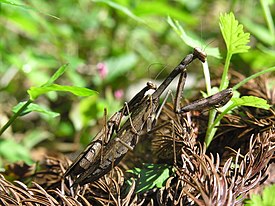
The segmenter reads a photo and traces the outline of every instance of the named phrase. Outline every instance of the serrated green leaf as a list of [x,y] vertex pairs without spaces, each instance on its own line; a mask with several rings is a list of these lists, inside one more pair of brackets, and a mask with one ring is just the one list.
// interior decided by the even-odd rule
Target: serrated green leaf
[[72,86],[59,85],[57,84],[52,84],[52,85],[40,87],[32,87],[27,91],[30,96],[30,100],[34,100],[41,95],[52,91],[58,91],[69,92],[77,96],[89,96],[97,94],[97,92],[89,89],[80,87]]
[[259,108],[266,109],[266,110],[270,108],[270,106],[265,99],[259,98],[260,97],[250,96],[243,96],[240,98],[233,98],[231,99],[233,103],[232,107],[233,106],[248,106],[255,107]]
[[[44,106],[42,106],[34,103],[30,103],[27,107],[23,112],[21,112],[20,116],[23,116],[31,112],[37,112],[42,113],[52,118],[54,118],[60,115],[58,114],[60,113],[53,112],[48,109],[43,107]],[[22,106],[26,104],[26,102],[20,102],[20,103],[13,107],[12,111],[15,113],[17,113],[20,109]]]
[[46,83],[42,85],[42,87],[49,86],[53,84],[66,70],[68,68],[68,64],[64,64],[66,65],[61,66],[52,76]]
[[243,29],[243,25],[238,23],[238,22],[235,18],[234,14],[231,12],[228,14],[221,14],[220,17],[220,23],[219,23],[222,34],[225,41],[228,52],[228,53],[232,54],[239,53],[247,52],[250,47],[246,45],[250,40],[250,34],[248,33],[244,33]]
[[171,166],[165,165],[150,164],[146,164],[145,163],[144,168],[140,169],[141,168],[136,168],[128,171],[138,176],[139,181],[137,186],[137,190],[138,194],[140,192],[147,191],[155,187],[159,188],[163,187],[163,186],[165,182],[169,177],[170,169],[171,171]]

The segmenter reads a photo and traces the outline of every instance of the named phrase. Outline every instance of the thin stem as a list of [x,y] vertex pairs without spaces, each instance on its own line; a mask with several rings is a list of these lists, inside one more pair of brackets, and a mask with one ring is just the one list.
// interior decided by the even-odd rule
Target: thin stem
[[266,73],[275,71],[275,66],[273,67],[271,67],[267,69],[263,70],[252,75],[247,78],[246,78],[237,84],[233,87],[233,90],[236,90],[240,87],[246,83],[250,80],[255,78]]
[[227,54],[225,64],[223,73],[221,82],[220,86],[219,91],[221,91],[227,88],[229,82],[228,79],[228,71],[230,63],[231,58],[232,56],[231,52],[228,51]]
[[[229,111],[233,110],[236,106],[237,105],[233,104],[231,105],[224,110],[221,114],[219,114],[211,126],[210,125],[209,131],[217,130],[217,128],[214,128],[219,125],[220,122],[224,115],[228,113]],[[210,144],[213,138],[214,137],[211,137],[211,141],[209,142],[208,142],[207,146]]]
[[7,128],[15,121],[17,117],[21,115],[22,112],[26,109],[28,105],[32,103],[33,101],[29,99],[18,111],[18,112],[15,113],[9,120],[1,129],[0,132],[0,136],[4,133]]
[[214,123],[214,122],[217,112],[214,108],[213,110],[209,111],[208,127],[207,130],[205,140],[206,146],[208,147],[212,140],[214,136],[217,129],[212,127]]
[[[213,127],[219,125],[219,122],[215,123],[217,124],[215,126],[214,123],[217,112],[216,110],[211,110],[209,113],[208,127],[207,130],[205,140],[206,146],[209,146],[215,134],[217,129]],[[227,52],[227,54],[224,69],[220,86],[219,91],[221,91],[227,88],[229,83],[228,76],[228,72],[230,61],[230,60],[232,56],[231,52]]]

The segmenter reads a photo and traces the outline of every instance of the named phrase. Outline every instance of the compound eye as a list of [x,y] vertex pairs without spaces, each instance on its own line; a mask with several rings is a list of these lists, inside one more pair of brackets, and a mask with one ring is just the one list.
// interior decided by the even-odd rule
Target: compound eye
[[148,80],[147,85],[149,89],[154,89],[154,91],[157,87],[157,85],[150,81],[149,82]]

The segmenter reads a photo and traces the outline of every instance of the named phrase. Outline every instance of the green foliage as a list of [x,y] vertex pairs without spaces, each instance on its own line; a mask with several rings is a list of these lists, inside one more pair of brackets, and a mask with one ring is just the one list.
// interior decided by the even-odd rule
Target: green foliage
[[274,192],[275,194],[275,185],[270,185],[265,187],[262,193],[262,195],[252,195],[250,199],[245,200],[244,205],[247,206],[270,206],[274,205],[275,199]]
[[[103,117],[103,109],[107,107],[108,117],[118,110],[126,99],[116,97],[114,92],[121,90],[125,92],[129,85],[144,79],[153,78],[161,71],[160,79],[164,78],[170,71],[164,68],[176,65],[190,50],[189,46],[205,47],[208,56],[221,57],[217,46],[219,33],[217,24],[220,11],[212,8],[219,8],[218,3],[198,0],[189,1],[145,0],[136,1],[122,0],[91,0],[71,1],[65,0],[53,1],[31,0],[0,0],[1,8],[0,32],[1,36],[0,53],[0,111],[3,124],[10,119],[10,124],[5,126],[12,128],[1,135],[1,142],[10,139],[17,145],[29,140],[28,153],[38,144],[43,141],[52,141],[61,142],[78,141],[86,145],[98,131],[97,120]],[[236,1],[235,5],[238,10],[238,19],[255,37],[249,52],[240,54],[237,58],[230,59],[226,64],[230,63],[240,72],[249,74],[254,73],[253,69],[271,68],[265,70],[271,72],[275,61],[273,48],[274,44],[273,7],[263,0],[255,7],[243,7],[241,2]],[[221,23],[230,42],[230,35],[238,37],[247,35],[236,22],[235,17],[230,14],[223,14]],[[35,111],[41,113],[38,117],[33,114],[18,119],[10,113],[12,106],[17,104],[13,111],[18,115],[22,115]],[[230,48],[235,51],[246,48],[242,40],[238,40],[237,44],[233,43]],[[108,71],[105,77],[100,76],[97,65],[101,63],[105,64]],[[77,95],[94,95],[89,97],[80,99],[57,91],[73,92]],[[209,58],[210,66],[219,67],[220,60],[215,58]],[[210,84],[210,75],[206,85],[208,95],[213,91]],[[199,73],[195,66],[187,72],[195,74]],[[30,95],[31,100],[21,102],[26,96],[26,90]],[[229,10],[228,0],[220,2]],[[57,73],[52,75],[59,65],[63,65]],[[87,88],[98,91],[98,96],[92,91],[88,91]],[[204,67],[205,74],[209,72],[209,67]],[[47,83],[39,87],[36,86],[47,81]],[[235,86],[235,90],[245,81]],[[236,27],[229,28],[230,23]],[[58,118],[52,119],[58,113]],[[234,12],[234,6],[230,8]],[[58,79],[62,73],[62,79]],[[67,63],[71,66],[69,70]]]
[[[22,116],[29,113],[34,111],[45,114],[52,118],[59,116],[59,114],[48,110],[37,104],[31,103],[41,95],[53,91],[63,91],[70,92],[78,96],[91,96],[97,92],[87,89],[73,86],[68,86],[53,84],[66,70],[67,66],[66,64],[58,69],[46,83],[39,87],[33,87],[27,91],[29,92],[30,98],[28,101],[20,103],[13,108],[14,115],[10,119],[0,130],[0,135],[15,121],[18,116]],[[31,159],[30,157],[28,148],[21,145],[16,142],[12,139],[11,140],[7,139],[3,139],[0,143],[0,147],[6,147],[6,149],[2,149],[0,153],[3,157],[12,162],[20,160],[30,163]],[[39,143],[44,137],[36,139]],[[16,150],[10,150],[11,146]],[[11,151],[7,152],[7,149]],[[35,145],[33,144],[27,144],[30,145]]]
[[226,60],[221,82],[220,86],[220,90],[226,89],[228,86],[228,73],[229,65],[232,55],[234,54],[247,52],[250,47],[246,45],[249,41],[250,35],[249,33],[244,33],[243,29],[243,25],[239,24],[237,20],[236,20],[234,15],[232,12],[229,14],[221,14],[220,17],[220,29],[222,33],[224,40],[226,44],[227,50]]
[[[248,33],[244,33],[243,29],[243,25],[239,24],[234,15],[231,11],[230,14],[221,14],[220,17],[220,23],[219,23],[222,34],[227,48],[227,52],[225,64],[220,85],[219,90],[221,91],[227,88],[229,83],[228,76],[228,71],[231,58],[233,54],[247,52],[249,48],[250,47],[246,45],[249,41],[250,34]],[[214,127],[219,125],[219,121],[216,120],[221,120],[222,116],[220,115],[216,118],[217,111],[216,110],[212,110],[209,114],[208,128],[207,129],[205,140],[207,146],[210,144],[214,136],[217,129]],[[210,81],[206,81],[207,85],[207,88],[211,88],[210,84],[209,86]],[[208,95],[211,95],[211,89],[208,89]],[[215,120],[215,125],[214,123]]]
[[96,92],[89,89],[73,86],[69,86],[53,84],[52,85],[39,87],[31,87],[28,91],[29,96],[30,94],[30,99],[33,100],[37,99],[39,96],[49,92],[56,91],[69,92],[77,96],[90,96],[96,94]]
[[238,23],[238,22],[235,18],[234,14],[231,12],[228,14],[221,14],[220,17],[220,29],[222,33],[227,48],[227,52],[231,55],[238,53],[240,53],[247,52],[250,47],[246,45],[249,41],[250,35],[249,33],[244,33],[243,29],[243,25]]
[[138,184],[136,190],[137,193],[144,192],[149,190],[155,187],[160,188],[164,186],[166,181],[170,176],[171,168],[171,166],[166,165],[148,164],[144,164],[144,168],[140,169],[141,168],[134,168],[133,170],[129,170],[127,171],[135,175],[138,182]]
[[181,25],[180,25],[178,21],[172,20],[169,16],[167,21],[169,24],[173,29],[180,37],[186,45],[190,46],[191,48],[200,47],[205,48],[205,52],[206,52],[208,56],[212,56],[217,58],[219,59],[221,58],[219,50],[217,47],[213,47],[207,46],[207,44],[198,39],[200,38],[194,35],[188,35]]
[[[251,46],[246,46],[250,38],[250,34],[244,32],[242,23],[240,25],[231,11],[229,14],[220,14],[220,29],[223,37],[226,44],[227,52],[225,64],[219,90],[220,91],[227,88],[229,83],[228,76],[229,65],[233,54],[242,53],[246,53]],[[210,144],[214,136],[217,129],[214,127],[218,126],[220,121],[225,114],[229,112],[233,109],[239,106],[247,106],[256,107],[264,109],[269,109],[270,105],[269,105],[263,100],[256,97],[250,97],[234,98],[232,101],[223,107],[223,112],[217,116],[217,111],[215,110],[210,111],[209,116],[208,128],[206,133],[206,137],[205,139],[206,145]],[[192,47],[196,47],[199,43],[199,41],[190,37],[191,36],[187,35],[183,28],[178,21],[174,21],[168,16],[168,22],[170,25],[176,32],[186,44]],[[217,92],[213,92],[215,88],[211,88],[211,82],[209,69],[207,63],[203,64],[203,69],[205,77],[205,81],[207,90],[207,95],[209,96]],[[256,77],[265,73],[274,71],[274,68],[269,68],[250,76],[246,79],[241,82],[237,85],[233,87],[235,90],[248,81]],[[219,58],[219,53],[216,53],[212,56]]]
[[253,96],[243,96],[240,98],[232,98],[232,105],[229,106],[233,108],[239,106],[247,106],[259,108],[267,110],[271,107],[269,106],[271,105],[267,104],[267,100]]
[[[111,82],[116,81],[114,80],[118,78],[123,74],[124,74],[132,69],[137,62],[137,56],[133,53],[128,53],[130,54],[125,54],[121,56],[115,57],[110,58],[105,61],[107,68],[113,68],[113,69],[109,71],[107,76],[106,77],[105,81],[107,82]],[[127,64],[124,63],[127,62]]]
[[73,86],[59,85],[54,83],[66,70],[68,65],[66,64],[59,68],[54,74],[46,83],[39,87],[31,87],[28,91],[29,96],[30,94],[30,100],[33,101],[39,97],[41,95],[49,92],[56,91],[69,92],[77,96],[90,96],[95,94],[98,93],[94,91],[89,89]]
[[45,114],[52,118],[54,118],[60,115],[59,113],[53,112],[46,108],[45,108],[41,105],[40,105],[33,103],[28,104],[25,110],[21,112],[18,111],[28,102],[24,101],[26,102],[21,102],[17,105],[13,107],[12,111],[14,112],[12,113],[19,113],[19,116],[23,116],[31,112],[37,112]]
[[10,139],[0,139],[0,154],[2,157],[10,162],[14,162],[22,160],[23,161],[29,164],[33,163],[32,162],[28,148],[23,145],[19,142],[14,141],[16,140]]
[[95,2],[100,2],[105,3],[109,6],[117,10],[118,10],[134,20],[140,22],[140,23],[144,23],[144,21],[133,13],[133,12],[126,7],[121,5],[121,4],[115,2],[111,0],[92,0]]
[[[218,115],[217,116],[214,121],[210,126],[208,129],[211,131],[212,131],[216,128],[215,127],[219,125],[219,123],[223,117],[223,116],[227,114],[234,109],[241,106],[246,106],[259,108],[267,110],[272,106],[270,105],[269,105],[265,99],[260,98],[253,96],[243,96],[240,98],[235,98],[233,97],[230,102],[223,107],[223,112]],[[212,140],[206,139],[206,144],[208,145],[210,144]]]

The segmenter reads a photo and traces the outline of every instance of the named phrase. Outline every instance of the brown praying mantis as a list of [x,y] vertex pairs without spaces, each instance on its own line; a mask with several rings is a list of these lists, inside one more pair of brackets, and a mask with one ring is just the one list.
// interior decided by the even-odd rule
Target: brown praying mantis
[[109,142],[114,132],[118,130],[123,116],[128,115],[134,108],[138,106],[138,105],[144,97],[146,92],[151,89],[156,90],[156,85],[151,82],[147,82],[147,85],[138,93],[121,109],[110,117],[106,124],[97,134],[92,141],[86,148],[77,158],[71,166],[65,172],[64,176],[71,175],[69,176],[75,177],[79,174],[83,173],[84,171],[88,169],[95,159],[103,153],[105,147]]
[[[180,109],[179,108],[180,97],[184,86],[186,75],[186,67],[193,61],[198,58],[200,61],[204,62],[206,58],[206,54],[196,47],[192,54],[187,55],[162,83],[157,89],[155,86],[149,84],[141,91],[122,109],[111,117],[107,123],[107,126],[100,131],[93,141],[80,155],[69,168],[64,175],[73,177],[74,181],[72,186],[81,185],[95,181],[108,172],[115,166],[118,164],[128,151],[133,149],[137,143],[141,132],[144,128],[145,125],[152,124],[152,120],[153,116],[156,112],[159,106],[159,99],[164,91],[175,77],[181,73],[177,91],[175,105],[175,112],[185,112],[193,109],[207,107],[215,107],[219,105],[223,105],[231,99],[232,95],[232,90],[223,91],[207,98],[196,101],[193,106],[188,105]],[[121,118],[125,115],[131,115],[119,130],[119,128]],[[155,92],[149,96],[144,96],[146,91],[150,88],[155,89]],[[117,131],[116,137],[111,139],[112,135],[115,130]],[[103,137],[107,137],[105,142],[102,141]]]

